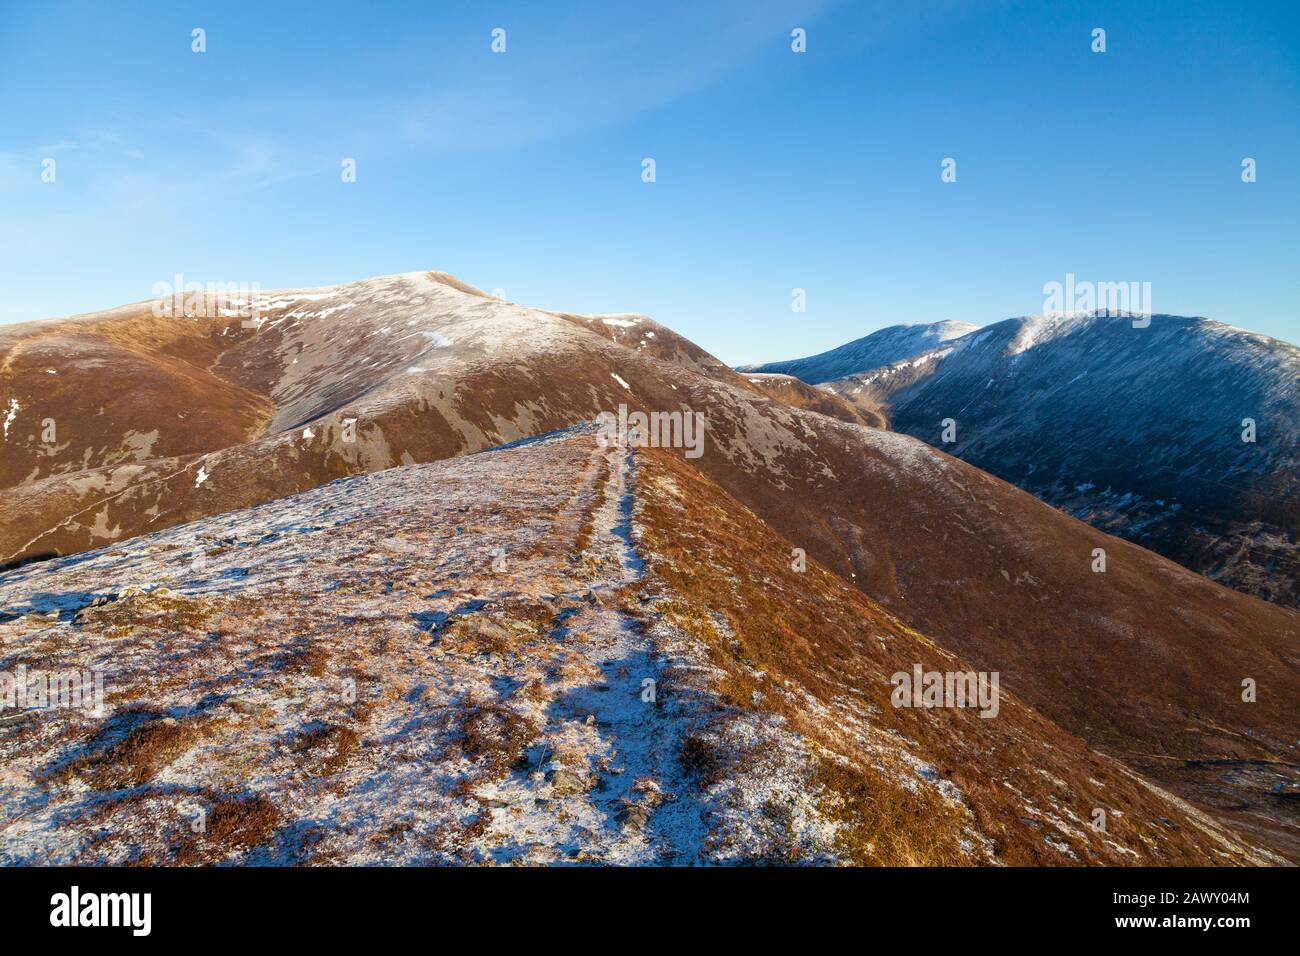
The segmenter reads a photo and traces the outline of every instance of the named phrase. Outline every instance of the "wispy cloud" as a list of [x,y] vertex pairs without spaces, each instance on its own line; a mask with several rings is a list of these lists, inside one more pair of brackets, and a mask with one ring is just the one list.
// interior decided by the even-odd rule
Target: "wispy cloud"
[[[436,71],[418,72],[412,88],[378,89],[355,81],[365,62],[350,62],[331,88],[304,90],[269,69],[264,94],[205,103],[201,115],[186,117],[147,107],[67,124],[57,144],[20,146],[0,153],[0,190],[7,203],[0,220],[9,229],[34,229],[58,215],[60,228],[68,228],[80,216],[88,225],[156,211],[185,209],[247,195],[302,177],[337,171],[341,157],[364,153],[368,159],[468,152],[519,147],[614,123],[625,123],[715,82],[762,49],[781,42],[792,23],[806,22],[828,4],[821,0],[797,4],[731,2],[702,8],[693,3],[658,8],[630,23],[599,15],[599,7],[509,28],[506,55],[491,54],[486,30],[480,48],[440,52]],[[53,204],[39,190],[40,160],[53,155],[64,166],[62,203]]]

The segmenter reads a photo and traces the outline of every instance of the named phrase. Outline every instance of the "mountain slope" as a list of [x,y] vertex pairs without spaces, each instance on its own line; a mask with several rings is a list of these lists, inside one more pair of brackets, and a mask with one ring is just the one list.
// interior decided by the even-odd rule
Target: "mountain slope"
[[[212,363],[214,375],[267,401],[269,426],[254,440],[193,454],[67,472],[9,488],[0,504],[0,542],[9,556],[83,550],[186,521],[248,508],[346,475],[460,455],[627,409],[703,415],[704,443],[686,463],[902,622],[985,670],[999,670],[1005,687],[1065,729],[1216,813],[1260,842],[1300,859],[1295,833],[1295,700],[1300,699],[1300,616],[1228,590],[1132,544],[1107,536],[1005,483],[914,438],[828,417],[732,371],[670,330],[639,316],[581,316],[527,309],[492,299],[440,274],[410,274],[319,290],[273,294],[264,327],[241,336]],[[3,384],[28,399],[13,431],[42,413],[32,378],[9,378]],[[199,338],[225,338],[220,321],[180,323]],[[1244,678],[1258,683],[1258,701],[1241,700]],[[1110,556],[1105,574],[1091,570],[1098,547]],[[116,329],[117,312],[82,322]]]
[[[590,427],[482,455],[356,477],[238,513],[185,525],[82,556],[27,566],[0,585],[6,667],[37,660],[52,671],[106,669],[106,713],[30,712],[0,724],[0,822],[4,863],[526,863],[1241,864],[1278,862],[1005,695],[995,720],[968,709],[893,708],[889,674],[914,667],[963,670],[966,666],[814,564],[797,574],[784,559],[790,544],[672,453],[600,448]],[[1099,807],[1108,813],[1104,831],[1091,826]]]
[[[1156,315],[1148,328],[1133,328],[1130,319],[1095,314],[1064,319],[1030,317],[998,323],[915,359],[829,384],[828,390],[873,409],[886,405],[893,426],[1006,479],[1097,527],[1140,543],[1230,586],[1294,608],[1300,598],[1300,348],[1204,319]],[[950,418],[956,422],[956,441],[942,442],[943,421]],[[1243,441],[1245,419],[1254,421],[1254,442]]]
[[979,327],[969,323],[953,321],[891,326],[823,353],[799,359],[742,366],[737,369],[742,372],[776,373],[794,376],[810,384],[818,384],[897,362],[930,350],[948,341],[968,334]]
[[790,375],[767,373],[745,373],[742,380],[762,394],[772,397],[783,404],[816,412],[844,421],[883,429],[887,424],[883,415],[860,399],[850,402],[830,392],[810,385]]
[[[82,550],[151,530],[290,494],[341,476],[466,453],[589,419],[624,402],[666,408],[682,403],[683,391],[722,382],[861,423],[875,420],[847,403],[800,384],[782,389],[738,375],[694,344],[642,315],[587,316],[525,308],[493,298],[443,273],[409,273],[314,290],[276,290],[255,296],[261,321],[252,326],[209,301],[197,317],[153,317],[149,303],[0,330],[0,407],[7,408],[0,485],[11,487],[0,510],[0,566]],[[627,381],[635,376],[646,385],[633,397]],[[43,422],[55,422],[53,439],[47,441]]]

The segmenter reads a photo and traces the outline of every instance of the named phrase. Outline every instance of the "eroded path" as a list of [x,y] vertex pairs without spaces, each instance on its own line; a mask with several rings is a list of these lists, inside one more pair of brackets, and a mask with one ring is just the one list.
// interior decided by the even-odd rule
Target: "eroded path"
[[[254,847],[268,861],[690,862],[706,836],[702,810],[683,777],[679,752],[699,704],[689,680],[673,688],[673,661],[657,652],[639,608],[647,601],[632,522],[636,478],[633,454],[569,433],[551,437],[525,456],[488,452],[429,469],[400,469],[332,485],[225,519],[211,519],[134,540],[112,550],[35,567],[0,582],[0,607],[25,661],[106,672],[107,716],[56,710],[0,743],[9,759],[0,782],[0,818],[7,862],[135,861],[172,858],[187,819],[241,801],[263,801],[270,817],[311,821]],[[172,741],[150,765],[107,773],[152,737]],[[190,848],[204,862],[249,849],[201,839]],[[54,845],[54,829],[63,824],[76,838]],[[92,835],[106,827],[118,837],[106,843]]]
[[[500,838],[507,853],[523,844],[564,848],[576,858],[628,863],[693,861],[706,836],[701,807],[690,797],[680,761],[683,729],[690,727],[691,692],[682,686],[669,689],[668,664],[655,650],[644,621],[620,607],[622,594],[636,592],[644,562],[637,552],[632,531],[633,463],[632,453],[613,448],[592,458],[598,475],[579,496],[581,548],[573,556],[585,586],[564,595],[575,604],[559,615],[551,635],[576,657],[567,668],[551,673],[546,686],[550,696],[539,741],[531,746],[524,765],[492,788],[493,798],[504,804],[489,826],[485,842]],[[588,679],[571,680],[572,665],[579,662]]]

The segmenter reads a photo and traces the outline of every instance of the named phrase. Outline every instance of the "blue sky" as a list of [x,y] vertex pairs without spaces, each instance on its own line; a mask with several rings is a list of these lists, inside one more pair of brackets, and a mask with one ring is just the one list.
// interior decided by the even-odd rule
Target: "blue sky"
[[[65,315],[147,298],[157,281],[256,282],[264,288],[320,285],[416,269],[439,269],[528,305],[587,312],[644,311],[732,363],[807,355],[897,322],[955,319],[984,323],[1043,309],[1043,283],[1065,279],[1151,282],[1154,311],[1204,315],[1300,343],[1300,19],[1294,2],[980,2],[462,3],[63,3],[0,2],[0,323]],[[791,28],[806,28],[808,53],[790,51]],[[1258,182],[1241,182],[1242,157],[1257,160]],[[357,183],[340,181],[342,158],[356,158]],[[207,53],[191,52],[192,28],[207,30]],[[943,158],[957,159],[957,182],[940,182]],[[791,312],[791,289],[806,289],[807,312]],[[494,27],[506,29],[506,53],[490,52]],[[1094,27],[1106,29],[1106,53],[1090,51]],[[41,182],[42,159],[56,159],[56,182]],[[641,182],[641,162],[655,158],[657,182]]]

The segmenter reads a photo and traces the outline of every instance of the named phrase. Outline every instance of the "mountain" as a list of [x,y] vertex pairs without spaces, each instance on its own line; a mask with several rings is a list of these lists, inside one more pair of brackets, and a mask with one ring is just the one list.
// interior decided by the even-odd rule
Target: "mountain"
[[823,353],[805,358],[752,365],[740,366],[737,371],[784,374],[796,377],[810,384],[818,384],[895,363],[935,348],[950,340],[962,337],[980,327],[969,323],[953,321],[891,326]]
[[[211,300],[195,308],[196,316],[155,317],[148,302],[79,317],[0,328],[0,404],[7,408],[0,479],[13,505],[0,512],[0,562],[66,554],[171,524],[280,497],[344,475],[471,452],[591,417],[628,394],[618,374],[630,362],[652,375],[651,367],[669,362],[679,375],[740,380],[721,363],[663,327],[640,316],[578,316],[520,308],[438,273],[411,273],[314,290],[279,290],[256,295],[258,320],[242,318]],[[44,440],[46,422],[55,423],[53,441]]]
[[[272,575],[250,605],[268,617],[257,672],[273,683],[283,656],[323,654],[351,633],[387,633],[400,651],[462,605],[493,598],[483,582],[464,594],[432,573],[464,548],[486,548],[484,525],[442,513],[435,469],[468,469],[457,508],[493,500],[518,532],[566,511],[541,492],[572,485],[592,467],[546,458],[568,439],[475,454],[620,411],[703,416],[702,443],[635,454],[671,470],[639,499],[660,515],[640,526],[677,565],[666,584],[674,613],[717,653],[743,656],[757,670],[817,684],[821,706],[857,699],[880,674],[861,663],[898,623],[934,652],[999,676],[1006,693],[1057,731],[1216,818],[1237,839],[1298,860],[1294,700],[1300,699],[1300,614],[1229,589],[1064,514],[1000,479],[909,436],[854,422],[853,399],[829,393],[819,409],[805,389],[760,375],[740,375],[674,332],[640,315],[589,316],[532,309],[494,299],[441,273],[412,273],[321,289],[263,293],[260,325],[228,317],[154,319],[146,304],[4,331],[0,402],[19,405],[7,433],[7,453],[22,458],[0,503],[0,548],[14,566],[0,581],[0,616],[29,643],[2,644],[6,667],[58,649],[92,662],[105,644],[82,627],[106,606],[151,620],[156,599],[183,615],[214,588],[232,595]],[[408,569],[430,602],[372,606],[348,584],[349,568],[388,567],[394,535],[416,537]],[[51,729],[46,750],[25,752],[15,777],[59,760],[110,752],[133,724]],[[973,788],[1002,744],[962,744],[934,766],[940,779]],[[277,556],[292,528],[323,533],[338,510],[361,509],[339,537],[300,539],[328,579],[308,575],[299,592],[297,558]],[[552,574],[577,576],[609,559],[587,554],[593,531],[561,533]],[[142,556],[141,547],[193,563],[201,531],[203,561],[223,560],[215,582]],[[819,571],[794,589],[779,576],[798,547]],[[159,719],[182,719],[150,684],[130,701]],[[733,700],[773,699],[749,672],[733,671]],[[140,649],[140,665],[170,666],[164,641]],[[194,626],[221,653],[224,624]],[[801,732],[817,706],[805,700],[789,718]],[[514,739],[513,722],[501,714],[481,719]],[[85,644],[46,618],[70,616]],[[58,423],[58,443],[42,443],[41,422]],[[924,710],[922,722],[955,719],[948,711]],[[1092,571],[1097,548],[1109,555],[1105,573]],[[257,529],[282,508],[289,524]],[[1048,769],[1077,793],[1081,778]],[[577,579],[551,592],[585,595]],[[865,721],[904,719],[867,708]],[[358,725],[320,718],[368,740]],[[1257,699],[1242,700],[1245,678],[1256,683]],[[1196,827],[1165,812],[1184,837]],[[197,403],[211,424],[194,428]],[[347,733],[318,730],[346,747]],[[397,624],[372,624],[371,609]]]
[[[1294,608],[1300,600],[1300,349],[1281,341],[1201,318],[1156,315],[1147,327],[1135,327],[1131,319],[1097,313],[1066,318],[1027,317],[1000,322],[906,361],[828,384],[827,389],[878,414],[884,409],[894,428],[923,439],[1108,532],[1133,540],[1229,586]],[[955,441],[943,442],[943,421],[955,421]]]
[[818,412],[845,421],[883,429],[887,424],[881,411],[872,407],[859,396],[855,396],[853,401],[846,400],[835,394],[808,384],[790,375],[767,373],[744,373],[743,380],[758,391],[774,398],[782,404]]
[[[589,426],[501,450],[345,479],[261,506],[135,538],[114,549],[21,569],[0,585],[0,602],[20,613],[8,624],[5,647],[58,673],[105,666],[109,698],[127,701],[102,720],[73,710],[1,727],[4,864],[384,863],[1241,864],[1280,862],[1071,736],[1008,694],[991,720],[972,709],[929,711],[892,707],[890,674],[918,666],[939,672],[969,668],[814,563],[798,573],[786,558],[791,544],[672,452],[601,447]],[[1105,830],[1093,827],[1097,807],[1108,811]]]

